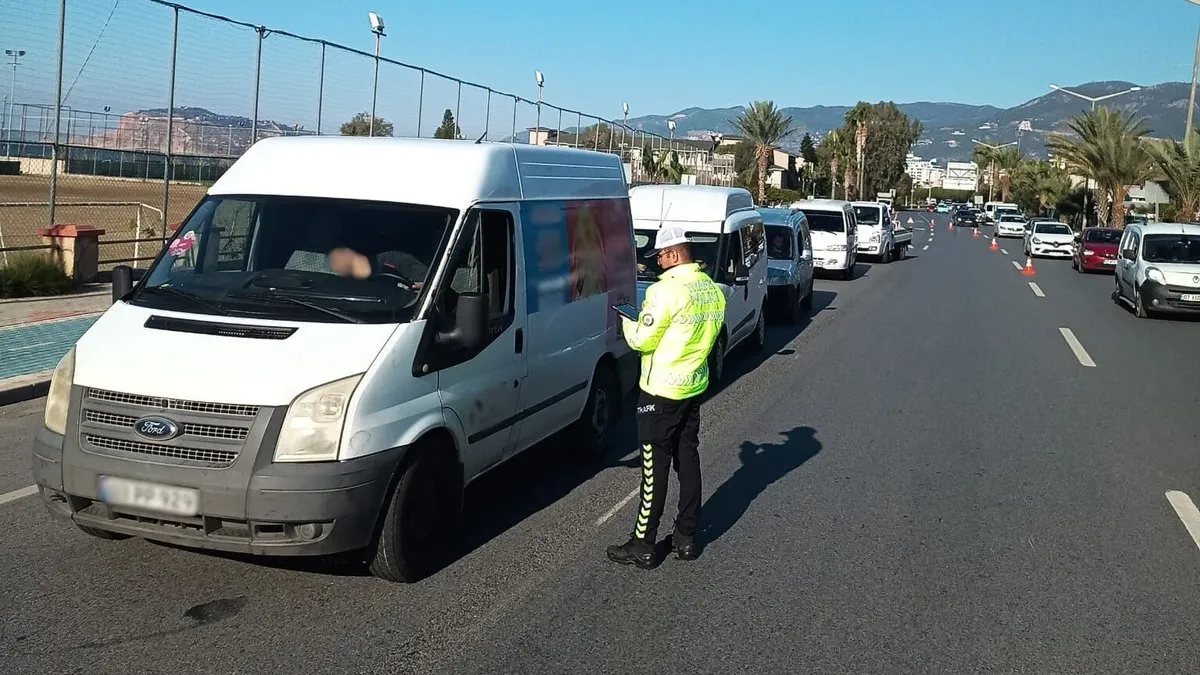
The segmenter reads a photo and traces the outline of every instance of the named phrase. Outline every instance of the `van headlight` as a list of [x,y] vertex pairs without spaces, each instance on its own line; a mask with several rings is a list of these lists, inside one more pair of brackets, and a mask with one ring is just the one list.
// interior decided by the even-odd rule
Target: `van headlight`
[[71,388],[74,377],[76,348],[72,346],[56,366],[53,372],[48,393],[44,415],[44,424],[47,429],[59,435],[65,435],[68,417]]
[[281,429],[274,456],[275,462],[303,462],[334,461],[338,458],[339,445],[349,401],[363,375],[359,374],[313,388],[297,397],[289,407]]
[[1165,275],[1158,268],[1152,267],[1148,267],[1146,270],[1146,279],[1162,284],[1166,283]]
[[870,242],[872,243],[876,243],[880,242],[880,234],[878,233],[873,233],[870,237]]

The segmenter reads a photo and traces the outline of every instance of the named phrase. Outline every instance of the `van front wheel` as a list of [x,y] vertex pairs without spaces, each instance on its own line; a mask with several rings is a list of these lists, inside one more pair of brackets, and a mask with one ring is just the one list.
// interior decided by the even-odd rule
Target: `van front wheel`
[[369,569],[374,576],[390,581],[410,583],[418,581],[440,569],[448,560],[457,541],[462,505],[462,478],[452,453],[433,447],[418,447],[413,449],[417,456],[403,466],[390,499],[385,505],[386,511],[369,564]]
[[600,365],[595,372],[588,398],[583,411],[573,430],[577,441],[578,453],[583,459],[596,460],[602,459],[610,445],[619,418],[620,406],[620,391],[611,369],[605,365]]

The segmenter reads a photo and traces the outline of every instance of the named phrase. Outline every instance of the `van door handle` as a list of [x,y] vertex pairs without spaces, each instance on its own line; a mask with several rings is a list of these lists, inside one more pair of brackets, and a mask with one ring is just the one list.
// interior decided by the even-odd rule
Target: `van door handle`
[[523,352],[523,329],[518,328],[515,332],[515,353],[519,354]]

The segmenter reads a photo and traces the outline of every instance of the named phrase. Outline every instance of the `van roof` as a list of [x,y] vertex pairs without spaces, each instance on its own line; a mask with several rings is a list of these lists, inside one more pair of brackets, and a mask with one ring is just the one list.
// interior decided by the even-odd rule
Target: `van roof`
[[791,208],[802,210],[806,210],[830,212],[843,212],[847,206],[850,206],[850,202],[842,200],[826,199],[813,199],[811,200],[803,200],[793,203]]
[[465,140],[318,136],[310,137],[273,137],[256,142],[211,187],[208,194],[281,195],[409,203],[460,209],[474,201],[498,201],[621,198],[627,196],[624,168],[617,155],[592,151],[509,143],[477,143]]
[[1168,223],[1154,223],[1150,224],[1132,224],[1128,227],[1136,227],[1141,230],[1143,234],[1147,235],[1168,234],[1182,234],[1187,235],[1200,236],[1200,225],[1196,224]]
[[635,220],[707,223],[722,222],[731,214],[754,209],[753,197],[745,188],[696,185],[644,185],[631,188],[629,192],[632,215]]

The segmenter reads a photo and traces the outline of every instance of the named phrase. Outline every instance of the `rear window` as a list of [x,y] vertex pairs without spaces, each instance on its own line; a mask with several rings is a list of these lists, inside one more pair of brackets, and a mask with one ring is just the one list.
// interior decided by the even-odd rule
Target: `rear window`
[[879,207],[865,206],[855,206],[853,207],[857,221],[861,224],[866,225],[879,225],[882,219],[882,211]]
[[810,231],[833,232],[841,233],[846,231],[843,213],[839,212],[834,213],[817,211],[804,211],[809,224]]
[[1072,233],[1069,227],[1062,223],[1040,223],[1034,226],[1035,233],[1042,234],[1070,235]]
[[1096,243],[1115,244],[1119,243],[1121,236],[1121,232],[1117,230],[1097,229],[1093,228],[1085,231],[1084,240],[1087,242]]
[[1005,214],[1000,217],[1000,222],[1023,222],[1024,219],[1018,215],[1012,214]]

